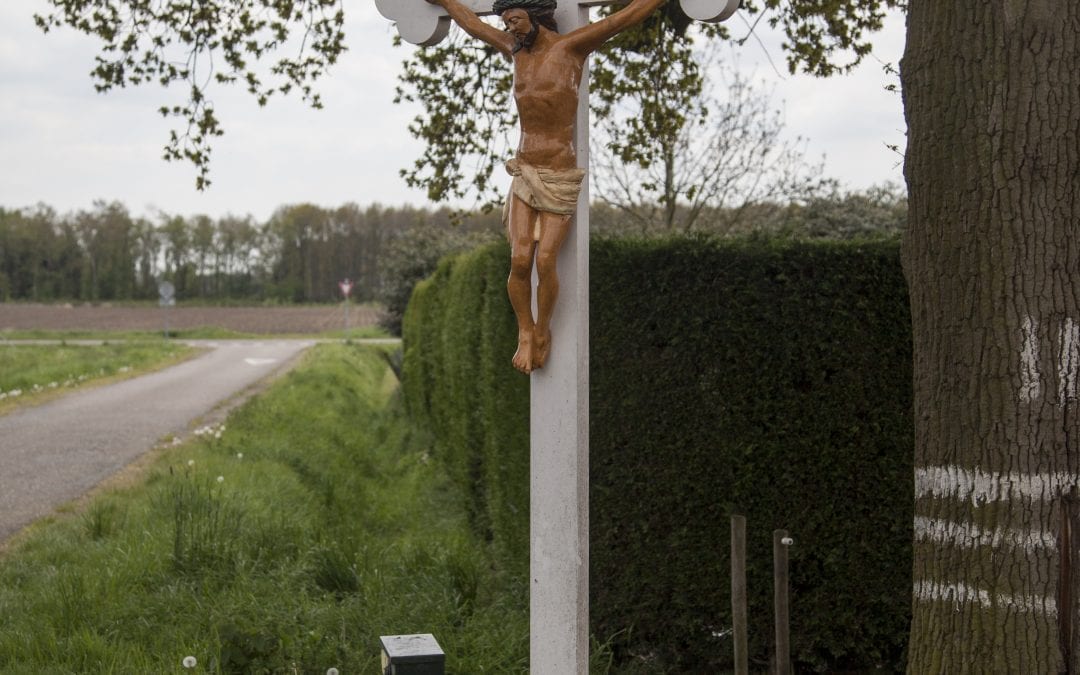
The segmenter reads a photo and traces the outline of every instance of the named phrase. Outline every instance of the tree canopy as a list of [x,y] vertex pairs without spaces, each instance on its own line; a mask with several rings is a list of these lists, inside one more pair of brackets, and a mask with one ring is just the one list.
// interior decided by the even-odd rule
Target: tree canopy
[[[166,161],[188,161],[196,169],[196,187],[204,190],[210,183],[212,140],[226,131],[208,93],[216,86],[242,86],[263,105],[276,96],[297,93],[313,107],[322,107],[318,86],[346,48],[344,0],[219,0],[211,3],[192,0],[47,0],[50,10],[34,17],[44,31],[67,26],[99,39],[102,46],[91,75],[98,91],[152,84],[179,91],[180,103],[162,103],[157,112],[176,121],[163,149]],[[439,201],[475,188],[481,195],[487,190],[494,160],[504,149],[507,129],[514,123],[508,100],[509,74],[495,53],[456,41],[418,51],[406,61],[398,98],[422,100],[426,110],[409,128],[428,145],[423,155],[403,174],[409,183],[425,187],[432,198]],[[755,22],[763,20],[785,30],[788,68],[824,76],[851,68],[869,52],[871,34],[881,28],[887,9],[904,6],[906,0],[813,0],[794,4],[778,0],[745,0],[742,11]],[[691,40],[686,18],[672,3],[664,23],[679,41]],[[627,95],[616,83],[599,79],[595,87],[601,103],[596,112],[602,114],[607,101]],[[706,36],[726,36],[724,29],[715,27]],[[645,41],[633,47],[646,52],[652,47]],[[682,83],[693,90],[695,74]],[[693,70],[684,57],[680,65]]]

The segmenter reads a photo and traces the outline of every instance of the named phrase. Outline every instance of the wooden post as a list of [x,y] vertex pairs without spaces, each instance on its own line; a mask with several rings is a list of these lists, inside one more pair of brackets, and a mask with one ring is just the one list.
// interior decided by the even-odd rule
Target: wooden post
[[774,603],[775,625],[775,648],[776,670],[777,675],[790,675],[789,567],[788,560],[788,547],[791,541],[786,530],[775,530],[773,539],[774,561]]
[[746,555],[746,516],[736,515],[731,517],[731,600],[733,627],[734,655],[735,675],[748,675],[748,641],[747,608]]

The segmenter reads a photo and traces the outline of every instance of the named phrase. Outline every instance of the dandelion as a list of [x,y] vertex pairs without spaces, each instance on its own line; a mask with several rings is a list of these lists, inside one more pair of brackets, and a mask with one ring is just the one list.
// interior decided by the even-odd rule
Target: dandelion
[[193,656],[187,656],[182,660],[182,664],[184,668],[189,669],[195,668],[197,664],[197,659]]
[[339,671],[336,667],[331,667],[326,671],[326,675],[339,675]]
[[55,389],[56,388],[59,386],[57,382],[55,381],[53,381],[49,383],[48,387],[51,388]]
[[193,459],[189,459],[187,463],[189,467],[193,467],[195,465],[195,461]]
[[14,390],[13,390],[8,393],[9,397],[16,398],[20,396],[21,396],[22,392],[20,389],[16,389]]
[[225,479],[224,478],[224,477],[219,475],[217,478],[217,482],[219,483],[223,483]]
[[244,456],[242,452],[238,452],[236,455],[237,459],[243,459],[243,455]]
[[219,430],[214,434],[214,438],[219,440],[221,438],[222,434],[220,430]]

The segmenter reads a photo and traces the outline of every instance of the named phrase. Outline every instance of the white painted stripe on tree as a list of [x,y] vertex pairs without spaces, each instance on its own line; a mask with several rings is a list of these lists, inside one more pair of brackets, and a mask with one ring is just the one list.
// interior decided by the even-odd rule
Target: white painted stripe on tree
[[917,468],[915,474],[915,488],[916,498],[945,498],[982,503],[1023,499],[1041,500],[1045,501],[1054,499],[1076,486],[1080,486],[1080,475],[1064,472],[1035,474],[986,472],[953,466]]
[[1002,607],[1021,612],[1041,614],[1052,617],[1057,617],[1057,606],[1055,598],[1026,595],[1002,594],[991,594],[988,590],[974,588],[963,583],[947,583],[932,581],[915,581],[913,592],[915,600],[926,602],[944,602],[954,604],[959,612],[966,605],[978,605],[984,608]]
[[1022,329],[1022,344],[1020,370],[1021,387],[1020,392],[1020,401],[1025,402],[1033,402],[1042,396],[1041,376],[1039,371],[1040,345],[1038,338],[1038,323],[1031,317],[1026,317]]
[[1076,399],[1078,391],[1078,369],[1080,369],[1080,326],[1071,318],[1066,318],[1062,325],[1060,332],[1060,345],[1058,383],[1058,403],[1063,406],[1071,399]]
[[972,523],[950,521],[916,516],[914,524],[915,540],[930,541],[968,548],[982,546],[1020,548],[1026,550],[1048,549],[1057,550],[1057,541],[1054,535],[1039,530],[1029,529],[997,528],[990,531]]

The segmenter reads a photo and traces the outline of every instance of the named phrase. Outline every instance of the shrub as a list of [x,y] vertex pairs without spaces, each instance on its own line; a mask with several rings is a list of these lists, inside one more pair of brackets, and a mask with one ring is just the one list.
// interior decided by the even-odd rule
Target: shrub
[[[752,656],[760,669],[767,665],[771,634],[771,531],[782,527],[792,532],[792,656],[802,668],[817,670],[901,668],[910,612],[912,492],[911,349],[907,299],[896,242],[796,243],[679,238],[666,240],[600,240],[591,245],[591,610],[593,631],[616,648],[617,663],[638,665],[648,672],[711,672],[731,666],[728,536],[730,514],[747,515]],[[509,251],[499,244],[443,262],[435,276],[419,287],[406,314],[405,386],[411,413],[432,430],[438,454],[470,491],[476,522],[489,529],[511,567],[523,572],[528,560],[528,495],[527,380],[509,366],[516,334],[504,287]]]

